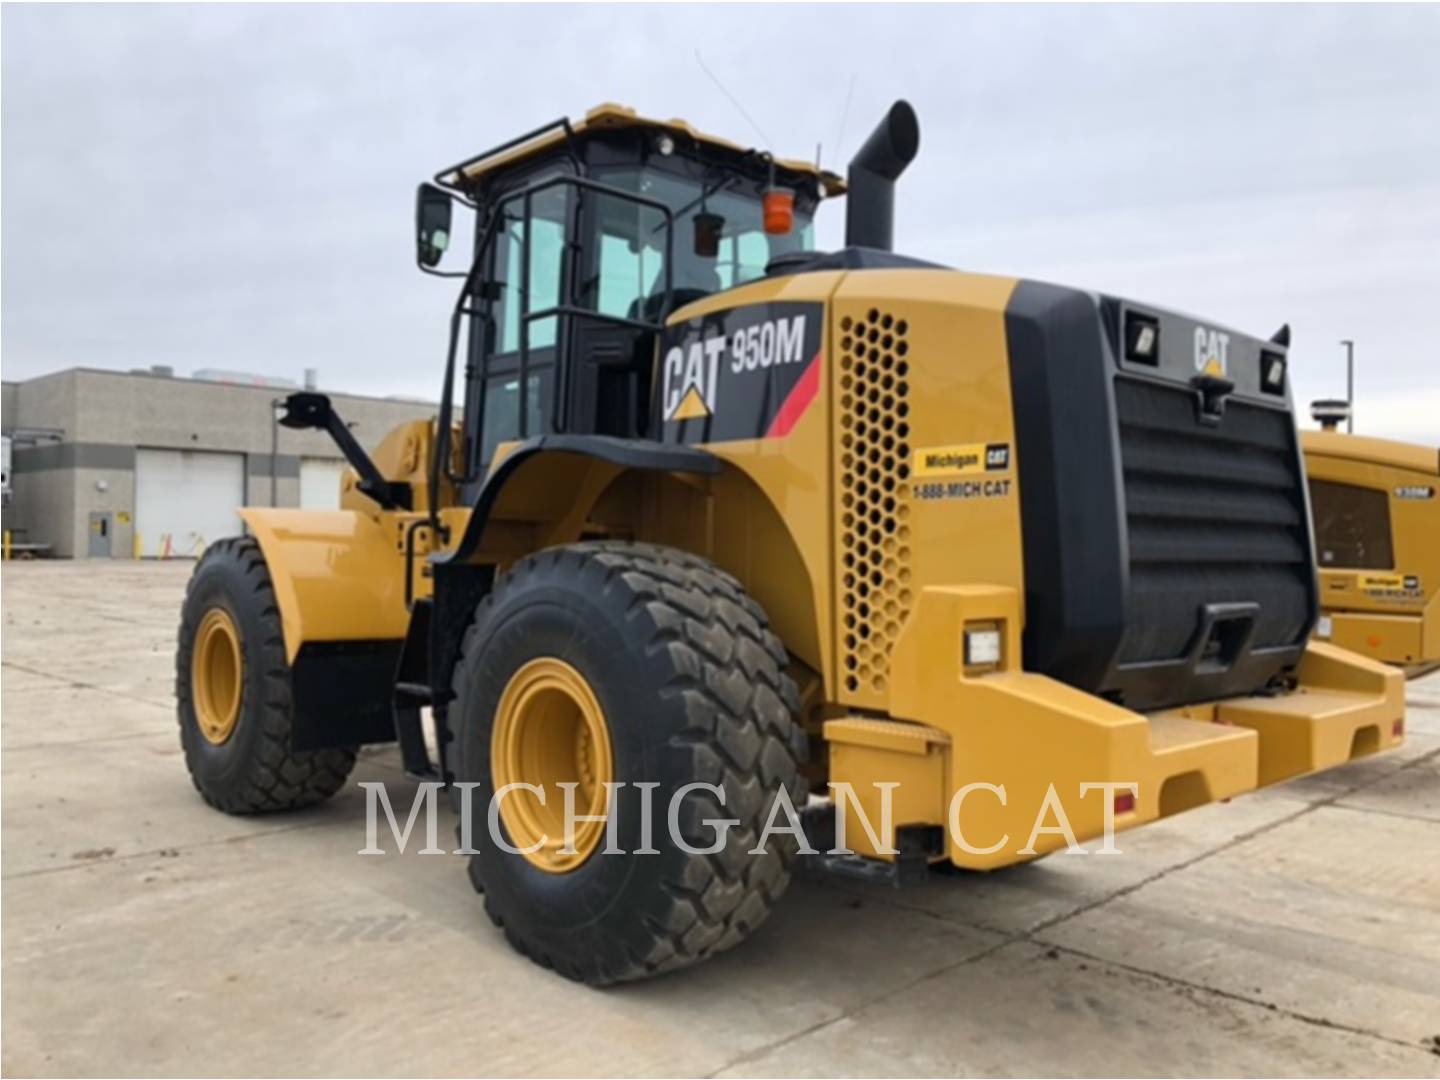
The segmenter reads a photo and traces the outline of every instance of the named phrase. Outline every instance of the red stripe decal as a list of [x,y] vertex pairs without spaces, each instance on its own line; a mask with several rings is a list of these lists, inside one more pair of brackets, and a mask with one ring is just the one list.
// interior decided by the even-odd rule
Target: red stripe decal
[[818,393],[820,383],[821,353],[817,352],[776,413],[765,435],[766,438],[778,438],[787,436],[798,422]]

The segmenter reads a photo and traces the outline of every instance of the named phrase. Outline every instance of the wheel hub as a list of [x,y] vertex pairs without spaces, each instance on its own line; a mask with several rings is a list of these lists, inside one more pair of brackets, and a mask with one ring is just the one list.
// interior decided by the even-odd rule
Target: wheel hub
[[499,700],[491,740],[491,774],[496,793],[511,784],[530,784],[544,791],[544,799],[526,788],[509,790],[500,802],[500,816],[512,842],[534,866],[551,873],[566,873],[582,865],[599,845],[605,831],[605,821],[576,820],[571,844],[567,848],[565,830],[566,785],[574,784],[575,817],[598,816],[606,811],[608,793],[604,785],[613,780],[613,760],[608,725],[590,683],[572,666],[559,658],[541,657],[527,662],[512,675]]
[[219,607],[206,611],[197,629],[191,665],[191,681],[193,705],[198,727],[203,737],[214,746],[225,743],[234,732],[240,712],[244,669],[238,630],[229,612]]

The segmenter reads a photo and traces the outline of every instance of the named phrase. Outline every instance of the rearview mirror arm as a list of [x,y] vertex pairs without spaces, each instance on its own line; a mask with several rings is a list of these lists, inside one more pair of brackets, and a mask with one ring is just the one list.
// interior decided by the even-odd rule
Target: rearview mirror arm
[[410,484],[401,482],[392,482],[385,479],[369,456],[334,409],[327,395],[307,391],[294,393],[284,399],[284,414],[279,419],[279,424],[296,430],[317,429],[326,431],[361,478],[357,486],[360,491],[378,503],[383,510],[411,509],[412,503]]

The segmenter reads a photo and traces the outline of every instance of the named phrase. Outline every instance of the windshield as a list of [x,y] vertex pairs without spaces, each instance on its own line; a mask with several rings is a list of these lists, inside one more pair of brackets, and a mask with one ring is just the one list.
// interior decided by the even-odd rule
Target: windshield
[[[764,277],[768,261],[781,254],[813,247],[813,215],[797,201],[794,226],[788,234],[776,236],[764,232],[761,202],[751,183],[734,176],[701,181],[651,169],[626,168],[605,171],[598,180],[668,205],[675,216],[673,287],[677,304]],[[598,312],[630,318],[654,318],[664,283],[662,275],[665,233],[662,215],[656,210],[602,195],[599,199],[599,241],[597,275],[586,291]],[[698,254],[697,229],[719,235],[712,255]]]

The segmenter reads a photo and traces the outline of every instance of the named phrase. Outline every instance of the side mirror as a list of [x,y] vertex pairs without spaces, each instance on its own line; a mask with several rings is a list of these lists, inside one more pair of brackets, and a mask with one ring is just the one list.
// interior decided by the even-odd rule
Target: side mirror
[[416,210],[416,227],[417,261],[422,268],[433,268],[440,263],[449,245],[453,204],[451,195],[430,183],[421,183],[417,189]]

